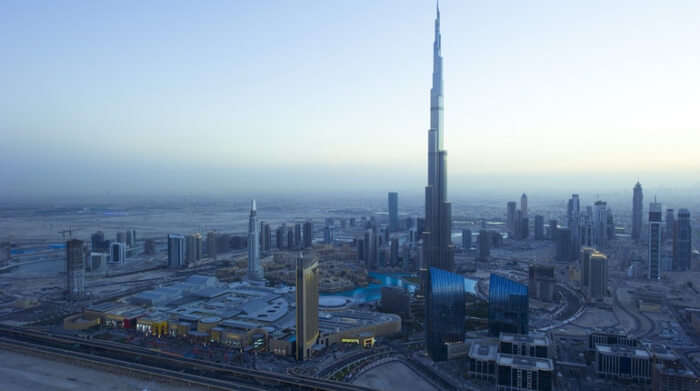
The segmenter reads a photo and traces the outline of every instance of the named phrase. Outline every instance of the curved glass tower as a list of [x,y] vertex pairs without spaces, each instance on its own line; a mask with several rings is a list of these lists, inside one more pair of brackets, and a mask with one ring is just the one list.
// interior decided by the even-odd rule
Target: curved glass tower
[[529,301],[528,300],[528,286],[495,274],[490,275],[488,316],[489,322],[489,335],[493,336],[497,336],[502,332],[523,334],[527,334],[529,329],[528,322]]
[[442,361],[447,360],[447,348],[445,343],[460,342],[464,340],[465,330],[464,322],[465,316],[465,281],[463,276],[432,267],[428,271],[428,277],[426,281],[426,311],[425,315],[426,349],[433,361]]

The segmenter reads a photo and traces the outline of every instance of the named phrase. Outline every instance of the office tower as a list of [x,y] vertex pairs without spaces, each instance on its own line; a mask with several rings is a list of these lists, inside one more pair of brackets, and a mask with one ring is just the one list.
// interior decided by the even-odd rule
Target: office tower
[[425,331],[426,335],[425,344],[428,353],[433,361],[443,361],[447,359],[447,344],[464,341],[465,328],[464,324],[465,316],[465,297],[464,278],[460,275],[430,266],[426,282]]
[[302,224],[300,223],[295,223],[294,228],[294,249],[298,249],[302,248],[303,244],[302,239]]
[[156,251],[155,241],[152,239],[147,239],[145,240],[144,241],[144,255],[155,255]]
[[216,260],[217,258],[217,243],[216,232],[210,230],[207,234],[207,255],[210,260]]
[[269,224],[261,221],[260,226],[260,248],[261,252],[269,252],[272,247],[272,238],[271,229]]
[[277,228],[276,231],[276,247],[281,250],[285,248],[286,228],[286,227],[283,223],[283,225]]
[[502,332],[523,334],[527,334],[529,330],[528,323],[529,300],[528,297],[528,287],[517,282],[495,274],[491,274],[489,288],[489,303],[488,310],[489,336],[497,336]]
[[572,195],[568,202],[567,211],[567,224],[570,231],[571,237],[571,246],[573,254],[577,254],[580,246],[580,234],[579,230],[580,214],[580,200],[578,194],[572,194]]
[[389,230],[392,232],[397,232],[400,228],[398,210],[398,192],[388,192],[388,203],[389,225]]
[[471,230],[467,229],[463,229],[462,232],[462,246],[464,250],[468,250],[471,248],[472,242],[472,235]]
[[535,216],[534,229],[534,234],[535,240],[544,240],[545,238],[544,225],[544,217],[541,215],[537,215]]
[[521,217],[519,227],[519,238],[523,240],[525,240],[529,238],[529,218],[527,217]]
[[608,241],[615,240],[616,238],[616,231],[614,219],[614,214],[612,210],[613,209],[608,208],[607,211],[607,239]]
[[593,245],[593,223],[592,214],[593,214],[591,206],[587,206],[585,212],[581,214],[579,224],[579,239],[578,248],[580,249],[581,246],[587,246],[589,247]]
[[125,243],[119,242],[114,242],[110,244],[110,250],[111,262],[114,263],[121,264],[125,263],[126,255],[126,247]]
[[522,218],[527,218],[528,216],[528,200],[527,196],[524,192],[521,196],[520,202],[521,206],[520,211],[521,209]]
[[372,229],[368,229],[364,234],[364,255],[363,259],[365,263],[366,268],[371,270],[374,266],[372,259],[372,253],[373,255],[372,246],[372,239],[374,236]]
[[675,223],[673,238],[673,256],[672,271],[686,271],[690,269],[692,253],[692,231],[690,219],[690,213],[688,209],[683,208],[678,210],[678,217]]
[[178,234],[168,234],[168,266],[171,268],[181,268],[185,266],[185,236]]
[[517,205],[515,201],[511,201],[507,203],[506,220],[506,228],[508,233],[512,235],[515,229],[515,222]]
[[185,263],[188,264],[197,261],[201,258],[201,234],[197,233],[193,234],[190,234],[185,237],[186,246],[185,247]]
[[392,238],[390,242],[390,266],[394,266],[398,265],[399,242],[399,238]]
[[87,271],[96,272],[104,271],[107,266],[109,256],[107,253],[99,252],[91,252],[89,256],[86,268]]
[[[515,215],[513,223],[513,230],[511,233],[512,238],[516,240],[520,240],[522,237],[521,227],[522,221],[522,211],[518,209],[518,210],[515,211]],[[486,228],[483,225],[483,219],[482,222],[482,228]]]
[[530,265],[528,272],[529,279],[528,284],[528,289],[529,297],[548,302],[553,301],[554,295],[554,288],[556,283],[554,271],[554,266],[538,265]]
[[604,254],[597,252],[590,255],[589,264],[589,283],[587,291],[588,300],[601,299],[607,295],[608,285],[608,262],[607,258]]
[[251,200],[251,205],[249,218],[248,241],[248,279],[253,280],[263,280],[264,276],[263,268],[260,264],[259,259],[258,234],[257,227],[257,219],[256,204],[255,200]]
[[335,240],[335,231],[333,226],[326,226],[324,229],[324,243],[328,244],[332,244]]
[[432,87],[430,93],[430,128],[428,136],[428,184],[425,189],[425,225],[423,233],[423,247],[425,264],[422,275],[428,271],[425,267],[435,267],[449,271],[454,271],[454,246],[451,241],[451,230],[452,226],[451,205],[447,200],[447,152],[444,148],[443,99],[443,86],[440,23],[440,15],[438,8],[435,23],[435,38],[433,50],[433,70]]
[[364,239],[362,238],[358,238],[357,240],[356,238],[357,252],[357,259],[362,261],[366,261],[365,256],[365,249],[366,243]]
[[637,241],[640,239],[641,235],[642,220],[643,210],[643,192],[641,184],[637,182],[633,189],[633,200],[632,223],[632,238]]
[[91,247],[92,251],[100,252],[108,250],[105,246],[105,240],[104,233],[101,231],[97,231],[91,235]]
[[590,259],[593,254],[597,252],[596,250],[590,247],[582,247],[580,250],[580,256],[579,260],[581,272],[581,282],[582,290],[585,292],[590,284]]
[[592,245],[597,248],[604,248],[607,246],[608,236],[608,215],[606,202],[602,201],[596,201],[593,208],[592,231]]
[[663,239],[665,240],[667,239],[671,239],[673,235],[673,230],[675,219],[674,213],[674,209],[670,208],[666,209],[665,226],[665,230],[663,235]]
[[[311,248],[312,246],[313,232],[313,225],[311,221],[306,221],[303,225],[303,236],[304,248]],[[354,219],[351,219],[352,224],[354,227]]]
[[490,252],[491,240],[489,231],[485,230],[480,230],[478,238],[479,250],[479,254],[478,261],[488,261],[489,255],[490,257]]
[[131,248],[135,246],[136,236],[136,231],[133,229],[128,229],[126,232],[126,241],[127,247]]
[[549,221],[548,230],[548,239],[553,240],[551,241],[556,241],[557,237],[558,237],[557,233],[558,227],[558,221],[555,219],[553,219]]
[[289,249],[293,249],[295,248],[294,239],[294,232],[292,227],[289,227],[288,231],[287,229],[287,241],[286,239],[287,246],[285,246]]
[[355,227],[356,225],[356,220],[354,217],[349,219],[349,223],[350,227]]
[[310,356],[311,348],[315,343],[319,333],[318,303],[319,301],[319,270],[317,258],[306,258],[300,253],[296,261],[296,335],[297,345],[296,358],[301,361],[305,360]]
[[83,241],[76,239],[71,239],[66,242],[66,291],[69,296],[76,297],[84,296],[85,291],[85,267],[86,249],[84,249]]
[[661,276],[662,237],[662,207],[660,203],[654,202],[649,205],[649,232],[648,255],[648,278],[652,280],[659,280]]
[[555,257],[556,261],[561,262],[568,262],[572,257],[571,234],[569,228],[560,228],[557,230],[556,249],[556,253]]

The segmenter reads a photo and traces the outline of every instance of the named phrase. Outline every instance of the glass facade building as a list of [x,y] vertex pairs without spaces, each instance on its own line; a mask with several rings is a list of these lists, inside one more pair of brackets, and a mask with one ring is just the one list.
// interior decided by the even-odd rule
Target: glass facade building
[[528,334],[528,313],[529,309],[528,292],[528,286],[509,279],[491,273],[489,289],[489,305],[488,310],[489,322],[489,335],[498,337],[501,332],[524,334]]
[[465,314],[465,281],[463,276],[440,269],[431,266],[428,271],[426,291],[425,325],[426,333],[426,349],[433,361],[443,361],[447,359],[447,343],[464,341],[465,328],[464,324]]

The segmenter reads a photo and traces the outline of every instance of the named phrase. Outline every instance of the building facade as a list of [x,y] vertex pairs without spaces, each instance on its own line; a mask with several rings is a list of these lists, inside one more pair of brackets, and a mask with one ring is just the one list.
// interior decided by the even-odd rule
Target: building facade
[[319,334],[319,319],[318,314],[319,292],[319,267],[317,258],[305,258],[300,254],[296,261],[296,339],[297,343],[296,358],[300,361],[306,360],[311,355],[311,347],[315,344]]
[[642,220],[643,212],[643,190],[641,185],[638,181],[633,188],[633,199],[632,222],[632,231],[631,235],[633,239],[638,241],[641,237]]
[[249,279],[258,281],[264,279],[264,274],[262,266],[260,265],[259,254],[259,245],[257,221],[256,201],[252,199],[249,217],[248,236],[248,271],[247,275]]
[[443,361],[447,359],[447,343],[461,342],[464,340],[465,328],[464,324],[465,316],[465,299],[464,277],[432,266],[428,272],[427,286],[425,299],[426,303],[425,323],[426,339],[425,343],[427,352],[434,361]]
[[389,224],[389,228],[391,232],[395,232],[399,231],[400,227],[398,211],[398,192],[388,192],[388,204]]
[[678,216],[674,226],[673,243],[673,254],[672,271],[686,271],[690,269],[692,256],[692,230],[689,210],[683,208],[678,210]]
[[168,266],[171,268],[181,268],[185,266],[185,236],[178,234],[168,234]]
[[491,274],[489,288],[489,302],[488,315],[489,335],[494,336],[499,336],[501,332],[527,334],[529,329],[528,323],[529,301],[528,287],[522,284],[504,277],[495,274]]
[[660,203],[654,202],[649,205],[649,232],[648,255],[648,270],[647,275],[650,280],[659,280],[661,277],[661,267],[662,247],[663,241],[662,237],[663,233],[662,224],[662,207]]
[[72,239],[66,242],[66,291],[69,296],[78,297],[85,295],[85,262],[87,253],[82,240]]

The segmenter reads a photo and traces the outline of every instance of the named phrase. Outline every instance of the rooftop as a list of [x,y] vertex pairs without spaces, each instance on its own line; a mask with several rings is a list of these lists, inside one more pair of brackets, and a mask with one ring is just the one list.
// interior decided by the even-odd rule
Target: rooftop
[[488,361],[495,361],[497,356],[498,350],[498,346],[494,343],[479,342],[475,342],[471,344],[468,356],[474,359]]
[[638,348],[625,345],[610,345],[596,344],[596,351],[602,354],[614,355],[618,355],[628,357],[645,358],[649,358],[650,356],[649,352],[646,350]]
[[498,339],[502,342],[506,342],[523,344],[524,343],[532,345],[541,346],[548,346],[550,343],[549,339],[546,335],[542,334],[519,334],[501,333]]
[[525,356],[521,356],[508,354],[498,353],[496,361],[498,365],[514,367],[520,369],[531,370],[536,369],[538,370],[553,371],[553,363],[551,359]]

